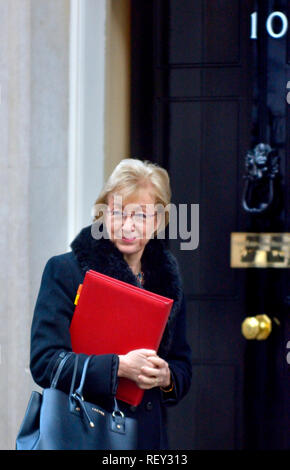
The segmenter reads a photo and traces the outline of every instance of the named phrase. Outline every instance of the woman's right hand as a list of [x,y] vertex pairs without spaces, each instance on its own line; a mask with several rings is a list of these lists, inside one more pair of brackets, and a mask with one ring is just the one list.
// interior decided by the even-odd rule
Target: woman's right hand
[[132,380],[138,384],[139,382],[139,377],[141,373],[141,368],[145,366],[152,367],[152,363],[148,359],[149,357],[156,356],[156,351],[147,349],[138,349],[129,352],[125,355],[119,355],[119,362],[118,377],[128,378],[128,379]]

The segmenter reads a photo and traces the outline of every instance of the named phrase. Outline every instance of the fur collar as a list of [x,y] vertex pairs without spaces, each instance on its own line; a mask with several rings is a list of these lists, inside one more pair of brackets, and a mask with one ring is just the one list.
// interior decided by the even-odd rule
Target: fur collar
[[[179,272],[177,263],[174,257],[165,246],[163,240],[151,239],[146,246],[142,258],[142,269],[145,279],[144,288],[153,292],[173,299],[174,303],[171,312],[163,337],[158,353],[164,357],[168,354],[172,341],[176,317],[180,309],[183,295],[181,278]],[[88,226],[81,230],[72,243],[71,247],[81,267],[85,271],[91,269],[112,277],[137,286],[136,278],[121,253],[109,239],[102,238],[97,240],[92,237],[91,230],[92,226]]]

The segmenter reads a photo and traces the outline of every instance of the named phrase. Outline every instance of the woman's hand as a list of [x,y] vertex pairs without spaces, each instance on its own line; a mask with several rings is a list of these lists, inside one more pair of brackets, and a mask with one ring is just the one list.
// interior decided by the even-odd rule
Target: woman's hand
[[150,357],[155,357],[157,353],[153,350],[145,349],[139,349],[131,351],[125,355],[119,355],[119,362],[118,377],[122,377],[130,379],[137,383],[140,387],[139,380],[139,376],[141,375],[143,367],[151,367],[153,363],[147,359]]
[[155,351],[146,349],[140,349],[131,351],[125,355],[119,355],[119,362],[118,377],[124,377],[132,380],[142,389],[150,389],[154,387],[163,387],[165,388],[169,386],[171,382],[171,375],[168,363],[157,355]]
[[155,354],[156,355],[148,357],[148,361],[152,364],[148,365],[141,366],[141,373],[138,377],[138,384],[140,388],[145,389],[150,389],[154,387],[159,387],[166,388],[170,385],[171,381],[171,375],[169,367],[167,362]]

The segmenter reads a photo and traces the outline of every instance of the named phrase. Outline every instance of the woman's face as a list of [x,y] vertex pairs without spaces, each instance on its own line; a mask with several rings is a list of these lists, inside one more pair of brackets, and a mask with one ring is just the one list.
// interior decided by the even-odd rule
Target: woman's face
[[115,194],[111,194],[108,199],[108,204],[109,208],[106,215],[105,221],[107,230],[112,241],[119,250],[121,252],[126,255],[138,254],[142,255],[144,249],[156,228],[156,218],[154,205],[156,200],[149,188],[139,190],[136,194],[125,199],[122,197],[121,193]]

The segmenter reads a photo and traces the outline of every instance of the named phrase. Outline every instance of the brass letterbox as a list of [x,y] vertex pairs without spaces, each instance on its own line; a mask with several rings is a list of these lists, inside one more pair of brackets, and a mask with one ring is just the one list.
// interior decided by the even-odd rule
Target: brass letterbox
[[231,235],[231,258],[230,262],[232,268],[290,268],[290,233],[251,233],[233,232]]

